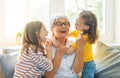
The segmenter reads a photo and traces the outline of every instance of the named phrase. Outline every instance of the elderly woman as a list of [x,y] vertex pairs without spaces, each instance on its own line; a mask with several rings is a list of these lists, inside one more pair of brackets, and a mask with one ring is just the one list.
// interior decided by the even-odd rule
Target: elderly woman
[[79,47],[77,47],[76,52],[74,52],[70,54],[66,54],[67,48],[65,47],[69,47],[72,43],[69,39],[68,41],[67,35],[68,36],[70,25],[70,23],[67,17],[63,15],[57,15],[53,17],[52,16],[50,23],[51,27],[51,31],[53,32],[54,39],[55,38],[59,44],[56,48],[56,46],[52,46],[52,52],[53,62],[52,60],[53,64],[53,68],[52,71],[48,72],[47,71],[44,77],[47,78],[78,78],[78,73],[82,70],[83,66],[83,50],[84,42],[85,42],[83,38],[82,37],[76,41],[77,45],[77,46],[81,46]]

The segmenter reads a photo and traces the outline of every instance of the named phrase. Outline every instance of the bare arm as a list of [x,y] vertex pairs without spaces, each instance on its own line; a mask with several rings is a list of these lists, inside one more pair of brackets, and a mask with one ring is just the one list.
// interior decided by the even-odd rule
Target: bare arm
[[73,64],[73,68],[76,74],[80,74],[79,73],[83,68],[83,51],[85,42],[82,36],[81,38],[76,41],[77,48],[76,49],[76,54],[75,59]]
[[58,69],[61,62],[61,60],[66,50],[67,50],[65,46],[63,47],[61,47],[59,46],[56,51],[55,57],[52,62],[53,62],[53,67],[52,71],[49,72],[45,72],[47,73],[43,76],[46,78],[53,78]]

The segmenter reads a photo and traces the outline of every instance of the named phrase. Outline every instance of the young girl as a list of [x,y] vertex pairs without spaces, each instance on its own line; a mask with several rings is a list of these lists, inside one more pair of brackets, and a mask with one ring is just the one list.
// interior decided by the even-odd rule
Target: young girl
[[[46,37],[48,33],[45,28],[44,24],[42,22],[38,21],[34,21],[29,23],[28,23],[25,28],[24,30],[23,39],[23,44],[20,55],[19,56],[18,60],[19,60],[17,64],[16,65],[15,69],[14,78],[41,78],[42,76],[45,72],[46,71],[51,71],[53,66],[52,67],[52,63],[51,46],[50,47],[46,40]],[[47,54],[46,52],[47,50]]]
[[[84,63],[84,67],[82,73],[82,77],[85,78],[94,78],[95,70],[96,70],[96,66],[93,59],[92,48],[92,44],[95,43],[96,40],[98,36],[97,35],[97,20],[95,15],[90,11],[84,11],[82,12],[81,12],[79,16],[76,20],[76,24],[75,25],[77,30],[74,31],[70,33],[71,36],[76,38],[80,38],[78,37],[83,36],[86,42],[84,46],[84,57],[83,61]],[[80,46],[76,46],[76,43],[72,43],[74,44],[68,49],[67,53],[69,54],[73,52],[74,52],[74,50],[78,47]]]

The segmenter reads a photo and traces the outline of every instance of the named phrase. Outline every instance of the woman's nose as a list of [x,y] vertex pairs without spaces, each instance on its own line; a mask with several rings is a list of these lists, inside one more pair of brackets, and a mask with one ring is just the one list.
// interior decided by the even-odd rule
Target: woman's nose
[[63,27],[66,27],[66,25],[64,24],[60,25]]

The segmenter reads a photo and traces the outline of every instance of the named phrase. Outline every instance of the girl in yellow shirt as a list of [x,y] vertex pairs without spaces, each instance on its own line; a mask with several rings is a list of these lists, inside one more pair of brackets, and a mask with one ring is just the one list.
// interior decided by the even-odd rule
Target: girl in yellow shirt
[[[92,44],[95,43],[96,40],[98,36],[97,35],[97,19],[95,15],[90,11],[85,11],[81,12],[76,20],[76,21],[75,25],[77,30],[74,31],[70,33],[70,37],[71,36],[75,38],[80,38],[78,37],[83,36],[83,38],[84,38],[86,42],[84,46],[84,53],[83,57],[84,67],[82,73],[82,77],[85,78],[94,78],[94,76],[96,68],[96,64],[94,63],[92,51]],[[76,42],[75,44],[74,42],[72,46],[68,48],[67,54],[74,52],[74,51],[77,47],[81,47],[80,46],[76,46]]]

